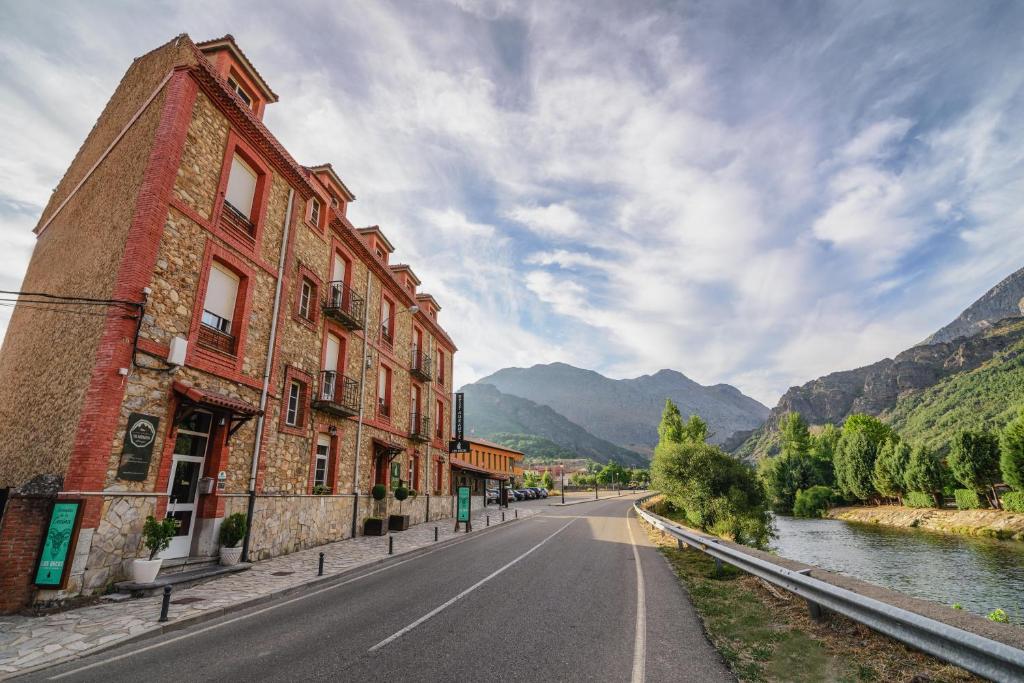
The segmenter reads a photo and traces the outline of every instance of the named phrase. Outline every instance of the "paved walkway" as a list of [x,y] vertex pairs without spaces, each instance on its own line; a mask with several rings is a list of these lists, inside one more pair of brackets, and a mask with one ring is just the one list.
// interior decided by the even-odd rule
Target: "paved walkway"
[[[100,604],[42,617],[0,616],[0,679],[108,648],[140,635],[168,628],[181,628],[188,622],[202,620],[262,599],[266,599],[306,584],[313,583],[355,568],[379,562],[388,556],[388,537],[359,537],[308,549],[257,563],[249,570],[216,578],[194,587],[174,590],[168,623],[158,624],[161,596]],[[455,537],[453,519],[446,519],[415,526],[404,532],[393,534],[395,556],[434,544],[434,527],[438,526],[439,542]],[[506,520],[523,519],[549,508],[545,500],[513,504],[505,513]],[[501,510],[488,508],[473,516],[473,531],[484,530],[489,515],[491,527],[501,523]],[[317,577],[319,552],[325,552],[324,577]]]

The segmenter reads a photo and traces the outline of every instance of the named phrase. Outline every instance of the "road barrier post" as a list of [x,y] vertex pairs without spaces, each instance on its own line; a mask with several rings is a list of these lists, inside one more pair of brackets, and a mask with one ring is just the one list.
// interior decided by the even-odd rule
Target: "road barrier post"
[[485,516],[485,526],[488,527],[489,527],[489,515]]
[[172,590],[172,586],[168,585],[164,587],[160,616],[158,622],[168,622],[168,616],[170,600]]
[[518,519],[518,509],[514,509],[515,519]]
[[393,536],[389,535],[389,543],[388,554],[391,555],[393,554]]
[[438,540],[438,526],[435,526],[434,531],[434,541],[437,542]]
[[324,570],[324,563],[325,553],[320,551],[319,556],[318,576],[323,576]]
[[501,517],[501,521],[504,522],[505,520],[505,514],[506,513],[502,512]]
[[824,613],[820,605],[810,600],[806,600],[809,614],[812,619],[817,622],[823,621],[824,617]]

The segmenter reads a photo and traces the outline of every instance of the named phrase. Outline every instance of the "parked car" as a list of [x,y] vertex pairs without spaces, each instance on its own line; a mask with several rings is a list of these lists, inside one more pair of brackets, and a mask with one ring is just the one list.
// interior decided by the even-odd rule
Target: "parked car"
[[536,492],[529,488],[525,488],[527,489],[522,489],[523,492],[528,499],[536,499],[537,497]]
[[514,499],[516,501],[521,501],[526,499],[525,494],[520,490],[510,489],[510,494],[511,498],[509,499]]
[[486,498],[487,502],[499,502],[499,491],[496,489],[486,489]]
[[539,496],[542,498],[548,498],[549,494],[546,488],[540,487],[538,490]]

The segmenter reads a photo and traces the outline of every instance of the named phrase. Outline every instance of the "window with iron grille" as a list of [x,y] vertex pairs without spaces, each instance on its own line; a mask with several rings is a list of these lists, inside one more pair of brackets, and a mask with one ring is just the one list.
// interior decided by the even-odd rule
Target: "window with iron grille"
[[300,411],[302,391],[302,382],[293,379],[289,386],[285,419],[285,423],[290,426],[296,426],[298,423]]

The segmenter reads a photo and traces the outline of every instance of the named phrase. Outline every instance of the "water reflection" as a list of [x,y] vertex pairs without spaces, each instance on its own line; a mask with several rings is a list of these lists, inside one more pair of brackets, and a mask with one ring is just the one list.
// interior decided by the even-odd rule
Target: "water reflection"
[[812,520],[778,516],[776,520],[778,536],[772,547],[779,555],[858,578],[897,591],[948,605],[959,603],[967,610],[984,615],[997,608],[1005,609],[1014,623],[1024,623],[1024,543],[933,532],[830,520]]

